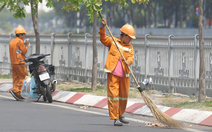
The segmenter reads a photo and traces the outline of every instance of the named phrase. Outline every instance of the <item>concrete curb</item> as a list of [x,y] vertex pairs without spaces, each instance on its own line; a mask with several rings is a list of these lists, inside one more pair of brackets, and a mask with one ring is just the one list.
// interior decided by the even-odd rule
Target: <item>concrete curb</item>
[[[53,100],[56,101],[78,105],[85,105],[103,109],[108,109],[107,101],[107,97],[105,96],[98,96],[81,93],[65,91],[61,91],[57,90],[51,95],[53,96]],[[172,108],[160,105],[157,105],[158,108],[171,117],[176,120],[200,125],[212,126],[212,112],[208,111],[202,111],[191,109]],[[128,113],[140,115],[149,116],[153,116],[150,110],[146,104],[133,101],[132,102],[129,98],[127,105],[126,112]],[[12,88],[12,84],[10,83],[0,83],[0,91],[4,92],[8,92]]]

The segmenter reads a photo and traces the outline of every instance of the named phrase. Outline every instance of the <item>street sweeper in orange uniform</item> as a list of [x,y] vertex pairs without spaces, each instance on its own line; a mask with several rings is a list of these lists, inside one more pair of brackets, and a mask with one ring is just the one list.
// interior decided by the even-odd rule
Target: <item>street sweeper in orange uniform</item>
[[[25,37],[26,33],[25,29],[21,26],[18,26],[15,31],[16,36],[9,44],[10,57],[12,69],[13,84],[13,88],[10,91],[10,92],[15,99],[18,100],[24,100],[24,98],[20,94],[24,79],[28,75],[28,71],[25,65],[25,61],[19,62],[20,60],[24,60],[25,58],[25,54],[27,53],[27,49],[29,44],[28,40],[25,41],[25,44],[23,40]],[[17,55],[16,50],[20,50],[23,53]]]
[[[132,64],[134,59],[134,51],[133,47],[130,43],[131,39],[136,39],[135,34],[135,32],[134,27],[128,24],[123,25],[121,29],[119,30],[121,31],[120,38],[113,38],[116,42],[117,46],[115,45],[112,38],[106,35],[105,26],[107,25],[107,21],[103,19],[102,18],[102,22],[103,25],[100,29],[100,41],[107,47],[109,51],[107,59],[105,64],[104,71],[107,72],[107,91],[108,101],[109,113],[110,119],[114,119],[114,126],[122,126],[124,122],[124,124],[128,124],[130,122],[129,121],[125,119],[123,115],[125,111],[127,103],[128,98],[129,86],[130,83],[129,78],[129,70],[128,66]],[[117,47],[118,45],[119,49],[120,49],[126,60],[125,62],[124,59],[123,59]]]

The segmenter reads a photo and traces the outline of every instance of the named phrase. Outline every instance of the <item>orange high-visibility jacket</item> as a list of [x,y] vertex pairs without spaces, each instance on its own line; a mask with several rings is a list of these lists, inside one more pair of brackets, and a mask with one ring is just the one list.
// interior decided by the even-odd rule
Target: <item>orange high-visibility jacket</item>
[[[100,33],[99,31],[100,36],[100,40],[103,44],[109,48],[109,51],[107,59],[105,65],[104,71],[107,72],[111,73],[115,68],[120,57],[121,57],[123,69],[125,74],[125,77],[129,77],[129,70],[127,66],[124,62],[124,60],[121,56],[121,55],[111,37],[108,37],[106,34],[105,29],[102,29],[102,27],[100,27]],[[116,43],[121,51],[126,60],[128,60],[130,62],[130,66],[133,62],[134,56],[134,50],[132,45],[130,44],[123,45],[121,42],[121,40],[117,38],[114,38],[116,42]]]
[[[18,61],[25,59],[25,54],[27,53],[27,49],[24,44],[23,40],[18,37],[16,37],[16,38],[12,40],[9,44],[10,56],[11,64],[25,64],[25,61],[21,62]],[[17,54],[16,51],[18,49],[22,51],[22,54]]]

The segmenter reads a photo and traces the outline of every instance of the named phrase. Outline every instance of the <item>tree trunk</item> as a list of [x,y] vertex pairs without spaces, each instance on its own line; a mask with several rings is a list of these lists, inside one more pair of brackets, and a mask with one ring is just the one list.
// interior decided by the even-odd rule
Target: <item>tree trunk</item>
[[175,23],[174,27],[177,28],[178,26],[178,12],[179,10],[178,5],[174,5],[175,9]]
[[165,27],[166,25],[166,12],[165,8],[166,8],[163,4],[163,10],[162,8],[163,16],[163,21]]
[[157,26],[157,17],[156,13],[157,9],[157,1],[153,1],[155,2],[154,13],[153,11],[154,19],[154,28],[158,27]]
[[150,28],[150,17],[151,11],[150,10],[150,6],[151,5],[147,4],[147,28]]
[[33,13],[33,7],[34,3],[33,0],[31,0],[31,12],[33,24],[35,34],[36,40],[36,53],[39,54],[40,54],[40,38],[39,34],[38,25],[37,26],[38,22],[38,4],[35,4],[35,8],[36,12],[34,16]]
[[198,22],[199,32],[199,45],[200,61],[199,77],[199,96],[198,101],[201,102],[205,102],[206,96],[205,80],[205,65],[204,50],[204,45],[203,30],[203,0],[199,0],[199,18]]
[[92,84],[91,88],[92,90],[96,90],[97,88],[97,54],[96,39],[96,33],[97,19],[97,12],[94,11],[93,16],[93,60],[92,75]]
[[0,13],[6,5],[5,3],[4,6],[3,4],[1,8],[0,9]]
[[147,17],[146,19],[147,15],[147,10],[144,6],[144,25],[146,29],[147,25]]

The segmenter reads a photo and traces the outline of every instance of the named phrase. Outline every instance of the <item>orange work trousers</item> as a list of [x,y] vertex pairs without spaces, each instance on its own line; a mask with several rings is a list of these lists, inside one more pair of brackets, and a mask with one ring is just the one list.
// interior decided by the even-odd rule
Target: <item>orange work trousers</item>
[[20,91],[21,93],[22,84],[23,86],[23,81],[24,81],[26,76],[28,75],[28,71],[25,65],[26,64],[12,64],[12,72],[13,82],[13,86],[12,90],[17,93],[18,98],[22,97]]
[[126,108],[128,96],[129,90],[129,77],[119,77],[110,73],[108,73],[107,76],[107,89],[108,103],[109,113],[110,119],[119,119],[119,117],[123,114],[124,114]]

